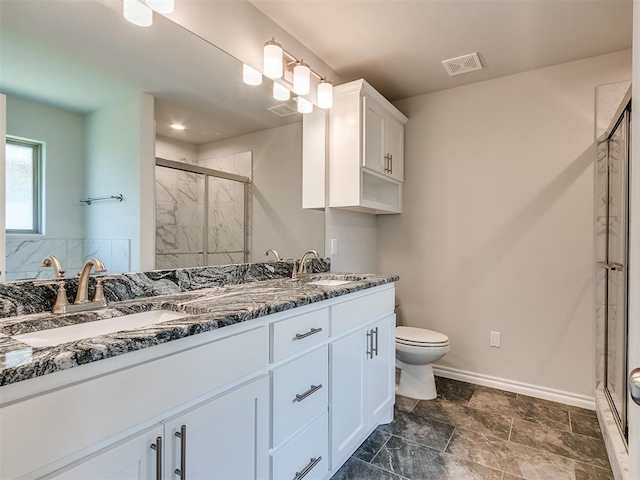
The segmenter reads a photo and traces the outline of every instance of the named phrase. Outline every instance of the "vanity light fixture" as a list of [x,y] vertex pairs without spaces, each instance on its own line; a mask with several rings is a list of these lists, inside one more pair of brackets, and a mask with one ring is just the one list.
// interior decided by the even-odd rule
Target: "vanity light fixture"
[[297,103],[297,111],[300,113],[311,113],[313,110],[313,103],[303,97],[299,96],[295,98],[295,99]]
[[[264,75],[271,79],[283,81],[274,82],[273,89],[273,97],[278,100],[285,101],[289,99],[292,90],[298,97],[296,101],[298,105],[297,110],[302,113],[309,113],[313,111],[313,103],[299,96],[309,94],[311,89],[311,75],[318,79],[316,100],[319,107],[325,109],[331,108],[333,104],[333,85],[323,76],[314,71],[310,66],[283,49],[281,45],[273,38],[264,44],[263,69]],[[248,71],[251,67],[245,66],[243,73],[244,82],[251,85],[260,85],[261,79],[253,84],[248,76]]]
[[163,14],[169,14],[173,13],[174,9],[174,0],[144,0],[148,7],[157,12]]
[[317,102],[319,107],[323,109],[330,109],[333,105],[333,85],[323,77],[318,85],[317,90]]
[[146,27],[151,25],[153,20],[153,10],[146,5],[137,0],[124,0],[123,7],[123,13],[126,20],[138,26]]
[[282,101],[286,101],[290,99],[290,90],[286,87],[274,81],[273,86],[273,95],[274,99]]
[[257,70],[249,66],[250,65],[243,64],[243,80],[245,84],[256,86],[262,84],[262,74]]
[[273,39],[265,43],[264,48],[263,66],[264,74],[271,79],[282,79],[284,66],[283,51],[282,46]]
[[185,126],[184,126],[180,124],[173,124],[169,126],[173,129],[182,131],[185,130]]
[[309,93],[310,89],[310,80],[311,70],[309,66],[301,61],[297,61],[293,69],[293,90],[295,94],[301,95],[305,95]]

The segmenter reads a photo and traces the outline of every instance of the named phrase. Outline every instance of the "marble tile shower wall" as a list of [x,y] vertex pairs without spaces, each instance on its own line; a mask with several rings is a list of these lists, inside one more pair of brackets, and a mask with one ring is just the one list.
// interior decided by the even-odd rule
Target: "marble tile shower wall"
[[42,260],[49,255],[56,255],[69,275],[81,269],[84,263],[91,258],[98,257],[103,261],[109,272],[126,272],[130,270],[130,241],[126,239],[87,239],[41,238],[30,236],[23,236],[11,235],[6,238],[6,280],[11,281],[25,279],[44,279],[53,277],[52,268],[41,267]]
[[[607,196],[610,195],[610,208],[612,212],[618,211],[620,200],[619,193],[614,191],[609,194],[607,190],[607,163],[608,147],[611,149],[610,167],[613,181],[620,172],[620,142],[613,141],[609,147],[607,142],[596,141],[608,128],[631,82],[625,81],[597,87],[595,92],[596,106],[595,132],[596,142],[595,189],[595,251],[596,261],[607,261]],[[596,268],[595,272],[596,280],[596,303],[595,307],[596,319],[596,389],[604,389],[605,349],[605,320],[607,276],[605,268]],[[608,311],[610,326],[614,325],[617,318],[617,308],[612,300],[617,297],[616,275],[612,275],[609,279],[609,295],[610,299]],[[611,234],[616,235],[620,232],[620,218],[613,214],[609,219],[609,227]]]
[[[161,167],[156,167],[156,268],[182,268],[209,265],[216,265],[245,262],[245,230],[252,222],[245,222],[245,206],[244,183]],[[198,162],[188,161],[205,167],[251,178],[251,167],[252,151],[209,159]],[[205,213],[207,217],[207,245],[205,245]],[[205,191],[208,187],[209,203],[205,204],[206,200]],[[251,233],[249,228],[246,235],[249,245]],[[251,202],[247,205],[250,219]]]
[[[109,302],[113,302],[175,294],[194,290],[290,277],[296,262],[269,262],[265,263],[252,263],[154,271],[126,273],[115,279],[107,280],[103,282],[105,296]],[[52,286],[36,286],[30,281],[10,283],[0,283],[0,318],[51,311],[56,295],[56,288]],[[330,272],[330,260],[326,258],[314,258],[307,261],[307,272],[312,273]],[[69,303],[74,300],[77,290],[77,278],[66,278],[65,283]],[[93,280],[90,280],[89,293],[93,297]]]

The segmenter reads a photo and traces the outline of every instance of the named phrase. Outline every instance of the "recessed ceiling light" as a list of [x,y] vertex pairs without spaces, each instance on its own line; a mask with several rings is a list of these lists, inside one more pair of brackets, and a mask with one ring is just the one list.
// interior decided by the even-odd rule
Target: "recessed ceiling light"
[[179,124],[172,124],[171,127],[172,129],[179,130],[185,130],[185,127],[183,125]]

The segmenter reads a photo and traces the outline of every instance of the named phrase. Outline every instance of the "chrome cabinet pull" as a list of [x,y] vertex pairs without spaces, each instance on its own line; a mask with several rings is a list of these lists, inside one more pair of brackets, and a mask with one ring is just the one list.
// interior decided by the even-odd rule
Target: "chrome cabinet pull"
[[372,340],[373,335],[372,330],[368,330],[366,336],[367,334],[368,349],[366,352],[367,356],[368,354],[369,359],[373,359],[373,344]]
[[296,334],[294,340],[299,340],[310,336],[318,333],[322,331],[322,328],[316,328],[318,329],[311,328],[311,330],[310,331],[303,334]]
[[301,394],[296,394],[295,398],[294,398],[293,402],[300,402],[314,393],[319,390],[323,387],[322,384],[318,384],[320,385],[311,385],[310,389],[305,392]]
[[156,437],[156,443],[150,445],[150,448],[156,451],[156,480],[162,480],[163,476],[162,475],[162,466],[163,462],[162,455],[162,437]]
[[309,464],[301,471],[296,473],[293,479],[294,480],[300,480],[306,476],[322,459],[322,457],[320,456],[316,458],[311,458]]
[[378,327],[375,327],[372,331],[375,336],[375,347],[372,346],[372,356],[373,358],[373,353],[375,353],[375,356],[378,356]]
[[186,480],[186,425],[182,425],[180,432],[175,432],[175,436],[181,440],[181,449],[180,468],[174,470],[174,473],[179,476],[180,480]]
[[392,154],[389,154],[389,173],[392,174],[393,172],[393,158]]
[[631,397],[636,404],[640,405],[640,368],[635,368],[631,373],[629,379],[629,389]]

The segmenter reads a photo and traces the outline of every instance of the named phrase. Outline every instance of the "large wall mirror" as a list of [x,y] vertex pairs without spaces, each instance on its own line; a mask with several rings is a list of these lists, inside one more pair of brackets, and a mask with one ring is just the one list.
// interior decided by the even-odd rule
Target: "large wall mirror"
[[45,256],[55,254],[72,276],[88,258],[100,257],[111,272],[263,261],[267,249],[276,249],[283,258],[298,258],[305,250],[314,249],[324,253],[324,212],[302,209],[302,118],[292,103],[273,100],[270,81],[253,87],[243,84],[241,62],[166,18],[156,14],[152,27],[142,29],[127,22],[120,13],[98,2],[36,0],[25,2],[3,2],[0,29],[0,92],[7,96],[7,198],[1,207],[6,209],[6,280],[48,277],[52,272],[40,266]]

